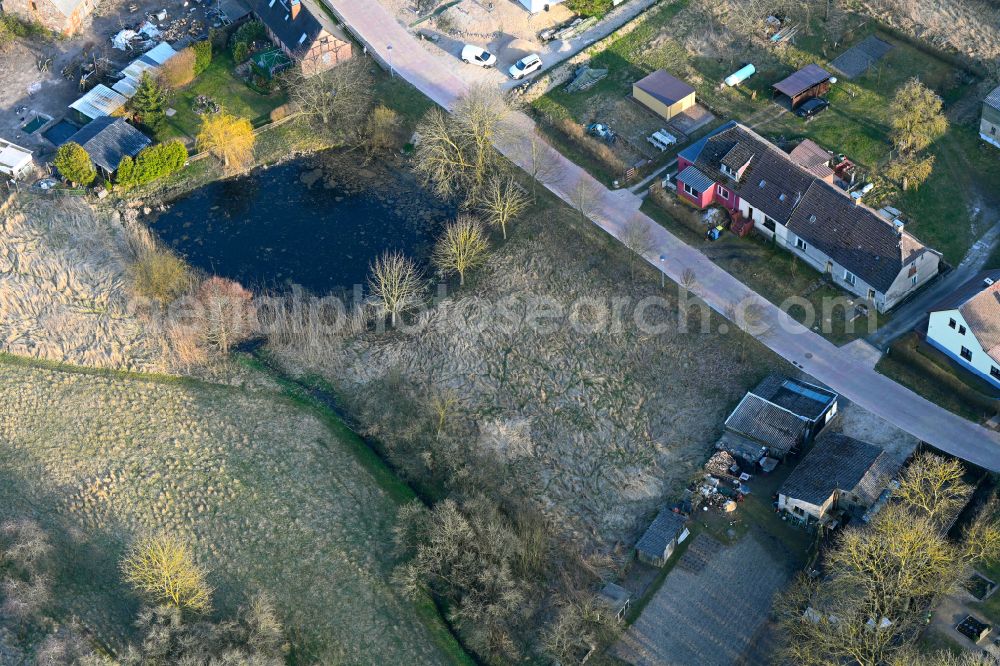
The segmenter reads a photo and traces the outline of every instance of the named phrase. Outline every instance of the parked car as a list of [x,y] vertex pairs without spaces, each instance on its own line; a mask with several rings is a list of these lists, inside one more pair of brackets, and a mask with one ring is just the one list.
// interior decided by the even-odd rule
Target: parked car
[[510,76],[516,80],[520,79],[536,71],[542,67],[542,62],[540,58],[537,54],[529,54],[518,61],[510,67],[509,72]]
[[808,121],[826,109],[830,105],[827,100],[820,98],[812,98],[804,103],[796,109],[795,114]]
[[467,63],[476,65],[485,68],[494,66],[497,60],[495,55],[480,47],[469,44],[463,47],[461,54],[461,59]]

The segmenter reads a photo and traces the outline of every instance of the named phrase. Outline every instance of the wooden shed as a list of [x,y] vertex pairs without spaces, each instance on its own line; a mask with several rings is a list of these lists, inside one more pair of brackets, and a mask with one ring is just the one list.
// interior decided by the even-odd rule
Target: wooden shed
[[661,69],[654,72],[633,84],[633,98],[664,119],[668,120],[696,104],[695,89],[691,86]]
[[636,545],[636,554],[638,559],[643,562],[658,567],[662,567],[670,557],[678,544],[687,537],[688,532],[685,527],[687,517],[668,508],[663,508]]
[[781,81],[773,85],[776,95],[784,95],[789,98],[793,109],[797,107],[806,100],[824,95],[830,88],[831,74],[818,65],[814,64],[809,64]]

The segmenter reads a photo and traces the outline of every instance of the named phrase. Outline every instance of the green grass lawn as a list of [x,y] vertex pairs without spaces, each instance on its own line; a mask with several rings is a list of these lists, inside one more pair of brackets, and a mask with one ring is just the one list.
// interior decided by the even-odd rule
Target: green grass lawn
[[157,138],[161,140],[171,138],[196,137],[201,124],[201,117],[192,110],[193,101],[200,95],[209,96],[230,113],[249,119],[256,127],[268,121],[270,111],[287,101],[286,95],[280,90],[267,95],[263,95],[251,89],[233,73],[235,65],[229,50],[214,53],[212,63],[194,82],[174,93],[169,105],[178,112],[165,123],[165,127]]
[[[826,281],[820,273],[772,243],[751,235],[745,238],[740,238],[727,231],[716,241],[708,241],[702,233],[695,232],[690,225],[700,224],[700,213],[682,202],[672,202],[669,211],[647,197],[642,207],[643,211],[688,244],[700,249],[715,263],[772,303],[780,306],[791,298],[805,298],[812,306],[813,314],[800,304],[785,310],[801,324],[812,318],[812,329],[838,345],[868,334],[867,321],[861,318],[851,324],[844,315],[844,307],[828,305],[824,312],[824,303],[842,302],[842,298],[857,299]],[[875,313],[877,326],[883,325],[891,315]],[[666,192],[668,201],[677,197],[671,192]],[[687,224],[681,222],[682,216],[686,218]]]
[[[609,68],[609,76],[583,93],[567,93],[561,85],[531,104],[538,115],[584,122],[593,107],[630,94],[632,83],[655,69],[664,68],[695,86],[700,101],[724,119],[761,121],[755,129],[770,139],[798,140],[809,137],[831,151],[845,154],[869,174],[880,175],[890,158],[889,127],[889,105],[896,90],[914,75],[944,98],[946,110],[977,90],[971,77],[944,60],[878,30],[878,26],[854,16],[855,29],[846,43],[835,47],[828,43],[819,18],[814,16],[812,29],[801,34],[795,45],[778,50],[753,48],[741,58],[755,63],[758,73],[737,89],[719,87],[719,82],[744,62],[692,54],[680,43],[696,9],[684,0],[679,0],[656,7],[641,26],[611,43],[608,48],[592,57],[591,66]],[[954,124],[930,149],[936,158],[935,170],[928,182],[916,191],[891,193],[887,201],[903,211],[911,231],[926,243],[942,252],[949,263],[957,263],[984,229],[975,224],[970,210],[976,200],[976,192],[1000,192],[1000,160],[985,153],[971,123]],[[874,33],[894,47],[878,65],[851,81],[841,78],[828,95],[832,107],[808,124],[790,113],[767,119],[773,106],[770,86],[808,61],[826,65],[849,46]],[[581,152],[565,145],[573,140],[563,137],[556,146],[594,174],[594,165],[581,158]]]
[[257,589],[271,594],[300,663],[469,663],[428,600],[414,604],[401,597],[389,581],[395,560],[392,531],[398,505],[413,496],[337,419],[299,395],[252,382],[253,390],[143,376],[73,371],[46,364],[1,361],[0,392],[9,408],[0,415],[4,446],[0,454],[0,509],[7,518],[31,516],[53,535],[61,568],[54,584],[59,617],[76,617],[103,642],[118,647],[128,636],[139,601],[122,583],[116,564],[128,542],[147,531],[167,531],[189,542],[198,561],[209,569],[217,609],[224,615]]

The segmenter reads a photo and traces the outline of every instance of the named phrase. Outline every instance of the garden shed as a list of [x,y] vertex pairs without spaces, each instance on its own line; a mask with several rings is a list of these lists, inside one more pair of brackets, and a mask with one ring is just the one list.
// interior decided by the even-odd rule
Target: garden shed
[[121,118],[103,117],[90,122],[68,140],[82,146],[86,151],[95,165],[108,176],[114,173],[124,157],[135,157],[142,149],[151,145],[152,141],[137,129]]
[[676,548],[688,535],[688,531],[685,527],[688,518],[683,514],[676,512],[669,508],[663,508],[636,545],[636,557],[643,562],[658,567],[663,567]]
[[809,64],[781,81],[773,85],[776,94],[787,96],[790,100],[793,109],[806,100],[824,95],[830,88],[831,74],[817,64]]
[[664,119],[669,120],[676,115],[696,105],[696,95],[693,87],[661,69],[654,72],[633,84],[633,95],[634,99]]

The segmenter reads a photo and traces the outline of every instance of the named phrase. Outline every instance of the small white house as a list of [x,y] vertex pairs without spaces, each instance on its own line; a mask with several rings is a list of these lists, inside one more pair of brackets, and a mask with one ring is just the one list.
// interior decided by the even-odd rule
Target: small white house
[[930,310],[926,341],[947,355],[964,368],[1000,389],[1000,270],[995,269],[980,273]]
[[561,4],[565,0],[518,0],[529,12],[534,13],[545,11],[551,6]]
[[5,140],[0,139],[0,174],[16,179],[24,176],[32,168],[33,162],[31,151]]

